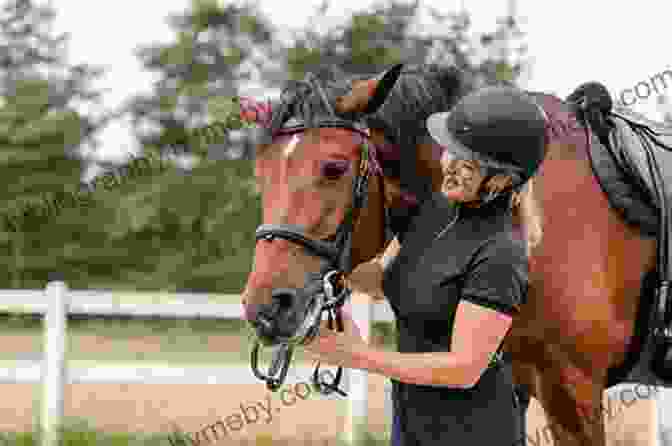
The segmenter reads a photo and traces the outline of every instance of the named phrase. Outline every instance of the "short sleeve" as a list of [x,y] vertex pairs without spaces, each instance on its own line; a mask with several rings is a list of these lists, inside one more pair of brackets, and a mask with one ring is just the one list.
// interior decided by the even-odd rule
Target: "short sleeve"
[[481,305],[513,316],[518,313],[519,306],[526,302],[528,287],[528,261],[524,242],[511,237],[501,237],[486,243],[479,251],[469,266],[462,288],[461,298],[475,304]]

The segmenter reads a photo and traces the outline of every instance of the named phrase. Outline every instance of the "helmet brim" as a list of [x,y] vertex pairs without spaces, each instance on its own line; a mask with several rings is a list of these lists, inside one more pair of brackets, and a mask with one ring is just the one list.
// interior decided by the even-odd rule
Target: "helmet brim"
[[455,138],[451,132],[446,128],[446,122],[451,113],[452,112],[438,112],[429,116],[426,121],[426,126],[429,134],[435,142],[442,146],[444,150],[448,150],[452,154],[462,159],[472,159],[475,157],[475,153]]

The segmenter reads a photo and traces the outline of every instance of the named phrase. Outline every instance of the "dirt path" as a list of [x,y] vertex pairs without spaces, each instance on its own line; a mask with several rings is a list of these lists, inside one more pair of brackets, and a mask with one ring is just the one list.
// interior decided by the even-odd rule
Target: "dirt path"
[[[202,385],[119,385],[105,384],[89,385],[80,384],[69,386],[66,392],[65,416],[86,418],[100,430],[122,432],[172,432],[172,422],[189,434],[205,429],[205,434],[213,440],[216,432],[221,444],[242,441],[250,441],[259,436],[267,436],[277,441],[288,441],[302,438],[311,444],[323,444],[324,439],[332,439],[343,430],[345,404],[343,400],[331,400],[312,394],[306,386],[298,384],[293,388],[305,401],[289,392],[282,395],[268,393],[261,384],[232,386]],[[608,421],[607,428],[611,439],[610,446],[652,445],[650,430],[651,403],[642,399],[624,410],[615,410],[616,415]],[[34,413],[32,405],[33,400],[39,397],[39,385],[1,384],[0,389],[0,431],[30,430]],[[388,422],[385,418],[383,385],[385,379],[371,375],[369,386],[369,431],[377,433],[385,432]],[[546,446],[551,444],[542,409],[533,399],[528,417],[528,439],[525,445]],[[223,424],[216,425],[214,431],[206,429],[220,420]]]
[[[324,444],[324,439],[332,439],[342,430],[346,405],[345,401],[328,399],[311,393],[307,386],[299,384],[293,388],[304,400],[290,393],[269,393],[262,384],[246,385],[178,385],[138,384],[126,385],[104,384],[77,384],[66,387],[66,416],[85,419],[101,430],[123,432],[171,432],[173,422],[185,432],[195,432],[203,429],[214,441],[214,431],[220,437],[219,445],[244,440],[249,441],[260,435],[297,444],[296,438],[303,438],[307,444]],[[606,421],[610,440],[609,446],[654,445],[649,441],[652,422],[652,401],[640,400],[626,408],[623,404],[615,404],[614,416]],[[39,412],[37,402],[41,390],[38,385],[22,384],[0,384],[0,431],[29,431]],[[369,431],[379,433],[384,432],[389,421],[385,418],[384,395],[384,377],[369,375]],[[551,445],[549,434],[543,411],[533,399],[528,416],[528,438],[526,445],[544,446]],[[0,336],[0,350],[16,353],[34,351],[32,344],[20,336]],[[157,348],[158,337],[146,337],[128,340],[128,348],[134,351],[150,352]],[[238,347],[240,340],[235,336],[216,336],[204,348],[217,352],[230,347],[232,341]],[[88,335],[79,346],[86,351],[97,352],[105,351],[106,339]],[[206,426],[222,422],[209,432]],[[270,413],[261,407],[271,407]],[[249,406],[256,406],[256,414]]]
[[[69,338],[68,347],[69,356],[79,359],[86,359],[121,360],[125,361],[142,360],[192,362],[211,362],[216,363],[224,360],[239,359],[245,356],[234,352],[247,348],[246,339],[238,335],[205,335],[194,337],[194,341],[173,344],[166,338],[159,335],[137,335],[126,338],[97,335],[83,335],[79,333]],[[41,336],[18,334],[0,335],[0,358],[36,358],[41,357],[43,340]]]

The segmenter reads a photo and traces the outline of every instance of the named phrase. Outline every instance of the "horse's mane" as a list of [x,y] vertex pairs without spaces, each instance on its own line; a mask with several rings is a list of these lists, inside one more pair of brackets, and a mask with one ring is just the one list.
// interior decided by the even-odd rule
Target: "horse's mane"
[[427,64],[408,64],[403,67],[399,76],[385,100],[376,112],[366,117],[368,127],[381,131],[390,145],[380,150],[381,165],[387,177],[398,178],[403,189],[417,196],[423,196],[428,189],[430,180],[417,174],[418,147],[430,138],[424,121],[433,113],[450,111],[462,96],[474,89],[474,80],[468,73],[453,65]]
[[[320,117],[328,117],[332,113],[338,117],[345,119],[354,119],[351,114],[337,113],[336,108],[336,98],[347,94],[351,89],[350,85],[352,78],[348,77],[337,65],[320,65],[306,74],[302,80],[291,80],[284,83],[279,103],[273,107],[269,131],[276,133],[288,119],[295,118],[311,128]],[[321,91],[326,96],[322,99]]]
[[[382,166],[386,171],[398,173],[402,154],[411,156],[415,149],[428,135],[425,125],[426,118],[432,113],[450,110],[462,96],[473,89],[473,79],[465,72],[452,65],[426,64],[405,65],[384,103],[375,113],[365,116],[359,116],[355,113],[338,113],[335,99],[352,91],[351,83],[355,80],[369,79],[374,76],[348,75],[337,65],[319,65],[309,72],[302,80],[284,82],[280,103],[273,107],[269,132],[276,133],[289,118],[294,118],[310,126],[316,119],[327,116],[333,111],[336,116],[345,119],[354,120],[363,119],[368,127],[382,131],[391,145],[379,153]],[[331,110],[328,109],[315,86],[319,86],[325,95]],[[389,149],[398,153],[389,153]]]
[[433,113],[438,112],[449,111],[462,96],[473,89],[472,79],[467,77],[467,73],[452,65],[424,64],[418,65],[405,65],[392,89],[389,93],[383,105],[373,114],[367,117],[367,121],[370,127],[382,130],[389,141],[402,148],[416,147],[428,135],[424,121]]

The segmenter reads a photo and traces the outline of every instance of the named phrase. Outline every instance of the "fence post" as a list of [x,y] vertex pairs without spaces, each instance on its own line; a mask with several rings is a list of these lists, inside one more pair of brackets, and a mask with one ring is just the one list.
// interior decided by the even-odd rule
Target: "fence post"
[[63,412],[64,404],[63,397],[66,380],[65,358],[66,348],[66,329],[68,298],[68,292],[67,285],[61,281],[53,281],[48,283],[45,291],[47,302],[47,307],[44,317],[44,355],[42,377],[43,387],[41,423],[42,446],[56,446],[60,444],[61,430],[63,423]]
[[661,386],[657,388],[658,392],[656,394],[656,404],[658,412],[660,445],[663,446],[672,446],[672,418],[670,415],[672,408],[672,389]]
[[[346,442],[351,445],[364,445],[366,440],[365,435],[368,431],[367,415],[368,411],[368,372],[360,370],[356,370],[348,369],[348,387],[349,392],[347,414],[344,429]],[[373,304],[366,295],[353,294],[351,297],[352,318],[359,328],[364,341],[369,342],[371,328]]]

